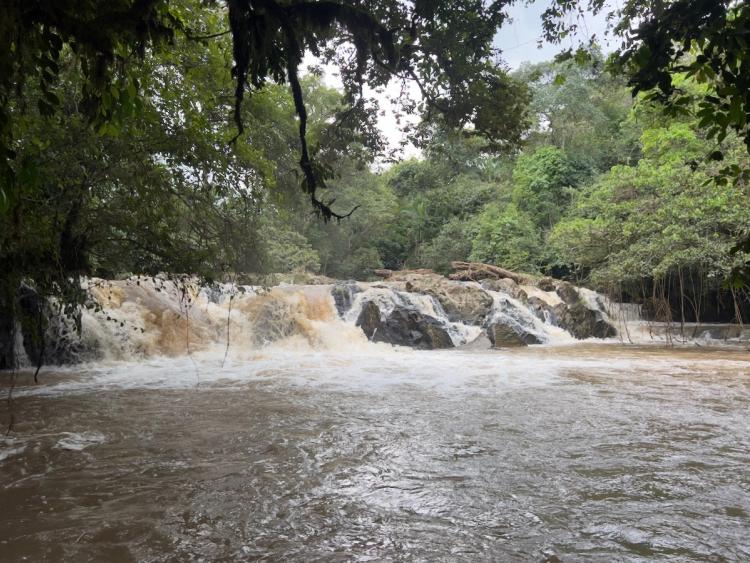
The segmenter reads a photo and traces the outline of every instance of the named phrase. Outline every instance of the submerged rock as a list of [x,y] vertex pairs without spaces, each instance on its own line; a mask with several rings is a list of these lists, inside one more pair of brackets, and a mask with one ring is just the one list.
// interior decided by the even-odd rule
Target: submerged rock
[[450,322],[462,322],[467,324],[480,325],[485,320],[493,305],[492,297],[484,290],[475,286],[450,280],[436,274],[417,274],[409,277],[406,282],[405,289],[409,292],[419,293],[433,296],[440,303]]
[[491,343],[493,348],[522,347],[531,344],[540,344],[541,342],[536,336],[518,327],[502,322],[493,322],[487,328],[487,335]]
[[384,320],[376,303],[370,301],[364,304],[356,323],[371,340],[377,342],[383,342],[420,349],[437,349],[450,348],[454,346],[449,334],[439,321],[416,310],[396,307]]

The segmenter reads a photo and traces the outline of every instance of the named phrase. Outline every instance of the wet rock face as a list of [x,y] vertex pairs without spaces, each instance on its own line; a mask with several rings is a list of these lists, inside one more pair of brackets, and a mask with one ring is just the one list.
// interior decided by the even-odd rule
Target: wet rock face
[[0,370],[5,369],[10,369],[15,366],[14,353],[14,340],[15,336],[14,325],[14,319],[2,309],[0,302]]
[[568,305],[574,305],[579,303],[582,301],[580,296],[578,292],[573,285],[568,282],[560,282],[556,288],[556,292],[561,299]]
[[555,291],[559,282],[549,277],[543,277],[536,283],[537,287],[543,291],[550,292]]
[[468,324],[481,325],[491,310],[493,303],[492,297],[485,291],[477,287],[450,280],[436,274],[426,275],[414,275],[406,281],[405,291],[430,295],[437,299],[451,322],[462,322]]
[[499,322],[491,323],[487,328],[487,335],[491,343],[493,348],[523,347],[532,344],[540,344],[541,342],[537,337],[530,333],[518,329],[510,325]]
[[502,279],[487,279],[482,281],[481,284],[483,288],[489,291],[494,291],[504,293],[511,296],[513,298],[525,303],[528,298],[527,293],[514,281],[508,278]]
[[376,332],[382,328],[382,323],[379,309],[376,303],[369,301],[364,304],[356,321],[356,325],[362,329],[368,339],[372,339]]
[[558,325],[557,313],[554,307],[539,297],[533,296],[528,298],[527,305],[534,315],[543,322],[549,322],[554,325]]
[[567,282],[561,282],[558,286],[556,292],[564,302],[555,306],[553,310],[559,326],[571,333],[576,339],[584,339],[593,337],[600,338],[608,338],[617,336],[617,330],[606,321],[601,311],[593,310],[588,308],[573,285]]
[[36,290],[23,283],[19,290],[19,303],[18,320],[21,331],[23,348],[28,359],[34,365],[46,364],[65,365],[99,358],[99,350],[88,346],[82,339],[77,325],[81,319],[76,316],[66,316],[40,297]]
[[363,291],[355,281],[347,281],[345,282],[338,282],[331,288],[331,293],[335,303],[336,309],[341,318],[344,314],[351,309],[356,294]]
[[383,321],[378,306],[373,302],[366,302],[356,322],[371,341],[383,342],[420,349],[439,349],[450,348],[454,346],[449,334],[437,320],[415,310],[397,307]]

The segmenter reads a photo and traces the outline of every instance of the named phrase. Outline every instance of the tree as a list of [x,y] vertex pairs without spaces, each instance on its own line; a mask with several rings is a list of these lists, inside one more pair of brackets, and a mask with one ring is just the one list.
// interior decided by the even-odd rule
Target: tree
[[495,205],[489,205],[477,218],[476,234],[472,242],[470,260],[498,265],[511,270],[522,272],[535,273],[539,271],[539,266],[542,255],[542,247],[540,233],[530,216],[518,209],[513,203],[502,209]]
[[[747,40],[747,31],[750,27],[750,4],[733,0],[700,1],[690,0],[628,0],[619,3],[608,0],[590,0],[587,7],[594,11],[607,13],[613,23],[613,32],[622,39],[622,44],[612,57],[613,70],[625,75],[634,94],[645,92],[649,99],[661,102],[669,115],[677,115],[697,107],[696,114],[711,139],[721,142],[732,131],[739,135],[750,151],[750,128],[748,122],[750,111],[750,52]],[[583,5],[583,1],[553,0],[543,19],[546,38],[559,42],[577,28],[576,18],[567,18]],[[682,73],[708,86],[702,93],[684,92],[672,78]],[[577,55],[582,61],[587,58],[581,50]]]
[[[747,186],[741,183],[725,183],[706,189],[706,181],[718,172],[721,163],[700,161],[708,142],[699,136],[695,123],[675,122],[644,131],[641,142],[644,158],[632,166],[616,166],[594,183],[581,190],[569,215],[554,227],[550,241],[554,251],[597,287],[640,300],[646,299],[653,311],[662,311],[663,320],[671,320],[671,308],[676,308],[678,318],[726,318],[735,316],[735,292],[723,286],[736,266],[746,261],[748,255],[732,252],[738,237],[750,228],[750,200],[747,194]],[[729,162],[741,162],[744,157],[740,139],[733,137],[724,148]]]
[[571,162],[563,151],[554,147],[543,147],[536,150],[533,154],[520,156],[514,169],[512,200],[519,210],[526,212],[536,225],[548,229],[559,220],[570,200],[572,188],[579,185],[589,176],[590,172],[577,166]]
[[[526,90],[495,64],[492,40],[505,18],[504,1],[487,4],[479,0],[462,0],[454,2],[373,2],[366,0],[343,3],[328,1],[226,0],[226,10],[233,42],[234,118],[239,134],[243,133],[242,105],[246,92],[260,91],[270,82],[289,83],[299,123],[300,164],[303,174],[301,185],[315,209],[326,219],[341,217],[315,195],[319,186],[325,185],[326,170],[317,164],[307,138],[308,117],[299,68],[306,50],[339,64],[351,107],[362,104],[362,86],[365,81],[376,87],[395,77],[418,81],[424,102],[408,106],[408,111],[423,110],[428,117],[436,110],[451,127],[461,127],[473,121],[475,129],[500,144],[516,143],[523,131],[523,107]],[[190,36],[201,35],[200,24],[191,28],[183,2],[161,0],[90,1],[83,10],[73,1],[38,0],[30,11],[20,2],[5,3],[2,9],[5,42],[0,53],[0,136],[7,184],[3,188],[4,197],[9,198],[13,175],[12,156],[14,137],[10,98],[13,90],[26,78],[39,78],[41,89],[38,106],[49,115],[59,103],[49,87],[58,78],[60,53],[68,46],[76,52],[83,84],[101,116],[112,118],[115,94],[112,83],[136,84],[127,78],[127,63],[133,51],[141,52],[182,32]]]
[[529,83],[532,94],[530,112],[535,122],[527,142],[527,146],[551,145],[565,152],[569,160],[582,167],[601,172],[616,164],[627,164],[638,157],[638,131],[627,119],[633,101],[622,76],[614,76],[605,70],[606,66],[601,54],[594,49],[591,60],[582,65],[573,61],[547,62],[524,66],[517,71],[516,76]]

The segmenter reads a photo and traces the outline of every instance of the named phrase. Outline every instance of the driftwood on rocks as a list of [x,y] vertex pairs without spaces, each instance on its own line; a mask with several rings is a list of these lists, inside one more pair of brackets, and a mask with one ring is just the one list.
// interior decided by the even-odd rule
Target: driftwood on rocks
[[451,265],[455,272],[449,275],[449,279],[460,281],[477,281],[485,279],[510,279],[519,284],[532,284],[535,280],[530,276],[510,271],[500,267],[488,264],[476,262],[453,261]]
[[426,275],[435,274],[434,270],[430,269],[426,269],[421,269],[392,270],[388,269],[377,269],[373,271],[374,275],[385,279],[389,279],[395,281],[407,279],[409,276],[418,275]]

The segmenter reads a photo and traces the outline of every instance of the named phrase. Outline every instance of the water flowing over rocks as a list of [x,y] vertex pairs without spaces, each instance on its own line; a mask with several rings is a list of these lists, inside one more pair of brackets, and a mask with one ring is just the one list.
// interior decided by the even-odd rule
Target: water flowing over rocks
[[354,302],[354,298],[356,294],[362,291],[361,287],[357,283],[356,281],[351,280],[347,281],[334,283],[331,291],[335,304],[339,316],[343,316],[352,306]]
[[371,301],[365,304],[356,322],[357,326],[361,327],[366,336],[373,342],[383,342],[395,345],[407,346],[419,349],[437,349],[450,348],[454,346],[451,337],[439,321],[416,310],[397,307],[383,319],[377,304]]
[[590,308],[573,285],[567,282],[560,282],[557,287],[556,292],[563,302],[555,306],[554,310],[560,326],[568,331],[578,339],[594,338],[607,338],[616,336],[618,331],[605,319],[601,310]]
[[[79,319],[62,318],[54,313],[55,307],[34,302],[34,292],[28,289],[28,309],[15,327],[0,327],[3,347],[14,333],[21,343],[22,363],[64,364],[105,359],[115,360],[211,353],[224,355],[228,350],[251,355],[269,346],[341,349],[371,346],[375,343],[424,349],[447,349],[477,342],[476,346],[500,348],[566,342],[589,338],[611,338],[618,334],[607,311],[608,301],[598,294],[549,277],[536,280],[527,276],[491,277],[508,271],[494,268],[481,270],[481,281],[454,280],[426,270],[380,273],[384,280],[376,283],[345,281],[299,285],[284,283],[272,288],[229,284],[200,285],[197,281],[183,278],[139,277],[111,281],[94,279],[84,281],[90,307],[81,310]],[[35,338],[32,325],[22,320],[40,312],[47,318],[44,339]],[[463,274],[474,275],[479,271],[473,263]]]
[[523,302],[527,301],[527,293],[515,282],[507,277],[503,279],[486,279],[481,281],[481,287],[488,291],[493,291],[507,294],[514,298]]
[[491,296],[481,288],[452,281],[436,274],[424,274],[412,276],[406,280],[405,287],[407,292],[419,293],[433,296],[439,302],[450,321],[477,325],[482,324],[492,308],[493,300]]

